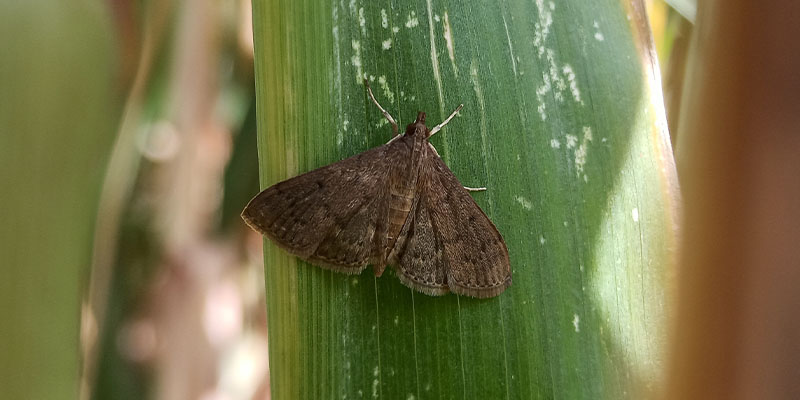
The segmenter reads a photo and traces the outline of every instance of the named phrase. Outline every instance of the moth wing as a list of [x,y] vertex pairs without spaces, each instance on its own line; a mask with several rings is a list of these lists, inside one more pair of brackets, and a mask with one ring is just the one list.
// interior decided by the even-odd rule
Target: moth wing
[[401,147],[394,142],[278,183],[264,190],[251,200],[241,215],[246,223],[291,253],[314,264],[345,273],[360,273],[368,263],[375,263],[382,259],[381,253],[385,245],[388,216],[387,186],[386,181],[390,173],[403,160],[405,146]]
[[[419,218],[414,225],[414,232],[426,238],[407,243],[406,252],[425,254],[432,261],[428,269],[413,269],[425,272],[425,276],[437,283],[444,283],[451,292],[481,298],[495,297],[511,285],[511,272],[508,251],[504,241],[497,229],[464,188],[455,176],[438,156],[430,154],[423,161],[420,176],[422,184],[418,192],[419,201],[414,216]],[[401,266],[402,274],[409,274],[408,269]],[[400,264],[412,266],[406,262],[401,259]]]
[[[429,295],[442,295],[449,292],[447,280],[447,265],[444,257],[443,242],[434,229],[430,212],[431,207],[430,200],[423,195],[416,198],[409,213],[408,217],[389,256],[389,263],[394,265],[398,277],[406,286]],[[420,182],[422,187],[425,182]]]

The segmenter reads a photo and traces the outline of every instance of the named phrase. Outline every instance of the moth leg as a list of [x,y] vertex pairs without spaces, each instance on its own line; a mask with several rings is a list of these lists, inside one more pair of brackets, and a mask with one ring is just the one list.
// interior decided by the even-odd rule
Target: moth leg
[[[464,186],[463,188],[468,191],[470,192],[485,191],[487,190],[486,187],[473,188]],[[437,157],[441,158],[438,153],[434,146],[430,143],[429,142],[427,143],[429,147],[434,153]],[[394,137],[389,143],[395,139]]]
[[430,148],[434,153],[437,157],[441,158],[441,157],[438,153],[438,152],[432,144],[428,142],[428,145]]
[[383,115],[389,122],[392,126],[393,134],[393,139],[398,137],[398,126],[396,122],[392,117],[377,101],[370,87],[367,79],[364,79],[364,83],[367,89],[370,98],[373,102],[379,109]]
[[464,104],[460,104],[452,114],[441,123],[437,125],[433,128],[431,129],[429,134],[428,137],[432,136],[439,131],[448,123],[449,123],[462,108]]

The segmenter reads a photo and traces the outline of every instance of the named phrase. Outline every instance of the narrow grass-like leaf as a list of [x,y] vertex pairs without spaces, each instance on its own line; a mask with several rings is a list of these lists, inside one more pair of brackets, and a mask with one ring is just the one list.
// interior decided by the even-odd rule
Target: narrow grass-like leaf
[[[73,399],[78,398],[81,348],[79,339],[81,315],[80,301],[85,288],[91,262],[94,225],[103,175],[120,112],[112,31],[104,3],[93,1],[67,3],[52,1],[4,2],[0,5],[0,34],[4,39],[0,61],[0,310],[0,396],[9,399]],[[85,333],[96,333],[92,318],[86,318]]]
[[369,270],[353,278],[304,264],[268,242],[265,257],[272,393],[276,399],[361,398],[621,398],[649,393],[660,385],[665,312],[665,272],[673,261],[676,185],[655,60],[641,2],[517,1],[485,2],[433,1],[352,1],[348,2],[254,1],[259,141],[262,187],[379,145],[390,139],[391,129],[366,96],[361,80],[368,77],[379,99],[403,126],[413,120],[417,111],[426,111],[431,125],[443,119],[461,102],[465,109],[432,142],[465,186],[487,186],[486,192],[472,194],[504,236],[510,252],[514,283],[505,293],[488,301],[456,296],[432,297],[413,292],[388,273],[377,280]]

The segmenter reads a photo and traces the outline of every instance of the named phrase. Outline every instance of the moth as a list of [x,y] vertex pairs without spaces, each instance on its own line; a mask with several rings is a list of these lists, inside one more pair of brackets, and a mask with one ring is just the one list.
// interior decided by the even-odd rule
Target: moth
[[401,282],[411,288],[429,295],[442,295],[449,292],[480,298],[496,297],[511,285],[511,272],[507,247],[500,233],[463,186],[442,160],[428,139],[439,131],[462,109],[462,104],[443,122],[429,130],[425,123],[426,113],[419,112],[415,121],[407,126],[404,135],[398,135],[398,125],[388,112],[379,104],[365,80],[369,97],[392,126],[393,136],[388,143],[351,157],[275,184],[255,196],[244,209],[242,217],[247,224],[287,251],[312,264],[346,274],[359,274],[371,263],[376,276],[381,276],[387,266],[392,264]]

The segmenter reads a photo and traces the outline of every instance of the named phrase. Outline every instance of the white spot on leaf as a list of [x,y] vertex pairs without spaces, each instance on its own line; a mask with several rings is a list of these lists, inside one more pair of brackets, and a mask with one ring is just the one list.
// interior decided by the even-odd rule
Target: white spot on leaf
[[[386,76],[382,75],[378,78],[378,82],[380,87],[383,91],[384,94],[386,98],[388,98],[391,103],[395,103],[395,96],[388,85]],[[382,121],[386,121],[386,119],[382,119]]]
[[358,17],[359,25],[361,30],[362,36],[366,36],[366,20],[364,14],[364,9],[362,6],[358,11]]
[[385,9],[381,9],[380,14],[381,12],[381,25],[384,29],[388,28],[388,17],[387,13]]
[[[542,120],[546,120],[548,107],[546,103],[550,95],[557,102],[565,102],[565,91],[569,88],[573,98],[578,103],[583,105],[575,73],[568,63],[560,67],[556,57],[557,53],[553,49],[548,47],[548,39],[553,21],[554,2],[548,2],[546,6],[543,0],[534,0],[539,16],[534,24],[533,45],[536,50],[537,58],[546,60],[541,82],[536,88],[537,110]],[[512,68],[516,71],[513,55],[512,56]],[[509,48],[512,49],[509,35]],[[505,25],[507,36],[509,28]]]
[[575,163],[577,175],[579,176],[583,175],[584,181],[588,181],[588,177],[583,174],[586,161],[588,142],[592,141],[593,138],[591,128],[589,127],[583,127],[583,132],[584,136],[580,146],[575,150]]
[[575,101],[582,105],[584,104],[581,98],[581,94],[577,84],[576,77],[574,72],[572,68],[569,64],[565,64],[562,69],[563,73],[566,77],[569,85],[570,90]]
[[409,15],[405,24],[406,28],[411,28],[415,27],[419,25],[419,21],[414,11],[411,11],[410,15]]
[[585,126],[582,128],[584,136],[584,141],[591,141],[593,140],[593,136],[591,127]]
[[543,81],[541,86],[537,87],[536,92],[538,103],[537,110],[539,113],[542,121],[546,120],[547,116],[546,114],[546,110],[545,95],[549,92],[551,88],[550,83],[550,78],[547,73],[543,73],[542,77]]
[[578,138],[574,135],[568,134],[566,136],[566,145],[568,149],[571,149],[575,147],[577,143]]
[[529,200],[521,196],[517,195],[514,199],[527,210],[531,210],[533,205],[532,204]]
[[594,38],[598,41],[604,41],[604,37],[602,33],[599,29],[599,23],[596,21],[594,21],[593,26],[596,30],[596,31],[594,34]]
[[363,80],[364,76],[362,67],[361,54],[361,48],[359,40],[352,40],[351,45],[354,52],[353,56],[351,57],[351,61],[352,65],[356,68],[356,80],[359,84]]
[[552,12],[554,9],[554,3],[550,3],[550,9],[544,8],[544,0],[536,0],[535,4],[538,11],[538,15],[537,22],[534,23],[534,38],[533,43],[537,50],[538,56],[541,57],[544,53],[545,49],[544,44],[550,31],[550,27],[552,24]]
[[559,70],[555,60],[555,52],[551,49],[548,48],[545,53],[546,54],[546,58],[549,64],[549,70],[550,78],[552,85],[555,89],[553,96],[557,101],[562,102],[563,100],[563,93],[567,86],[565,81],[559,72]]
[[374,398],[378,398],[378,389],[380,382],[378,378],[380,372],[379,368],[380,367],[376,365],[373,371],[373,375],[376,379],[373,380],[372,389],[372,397]]

